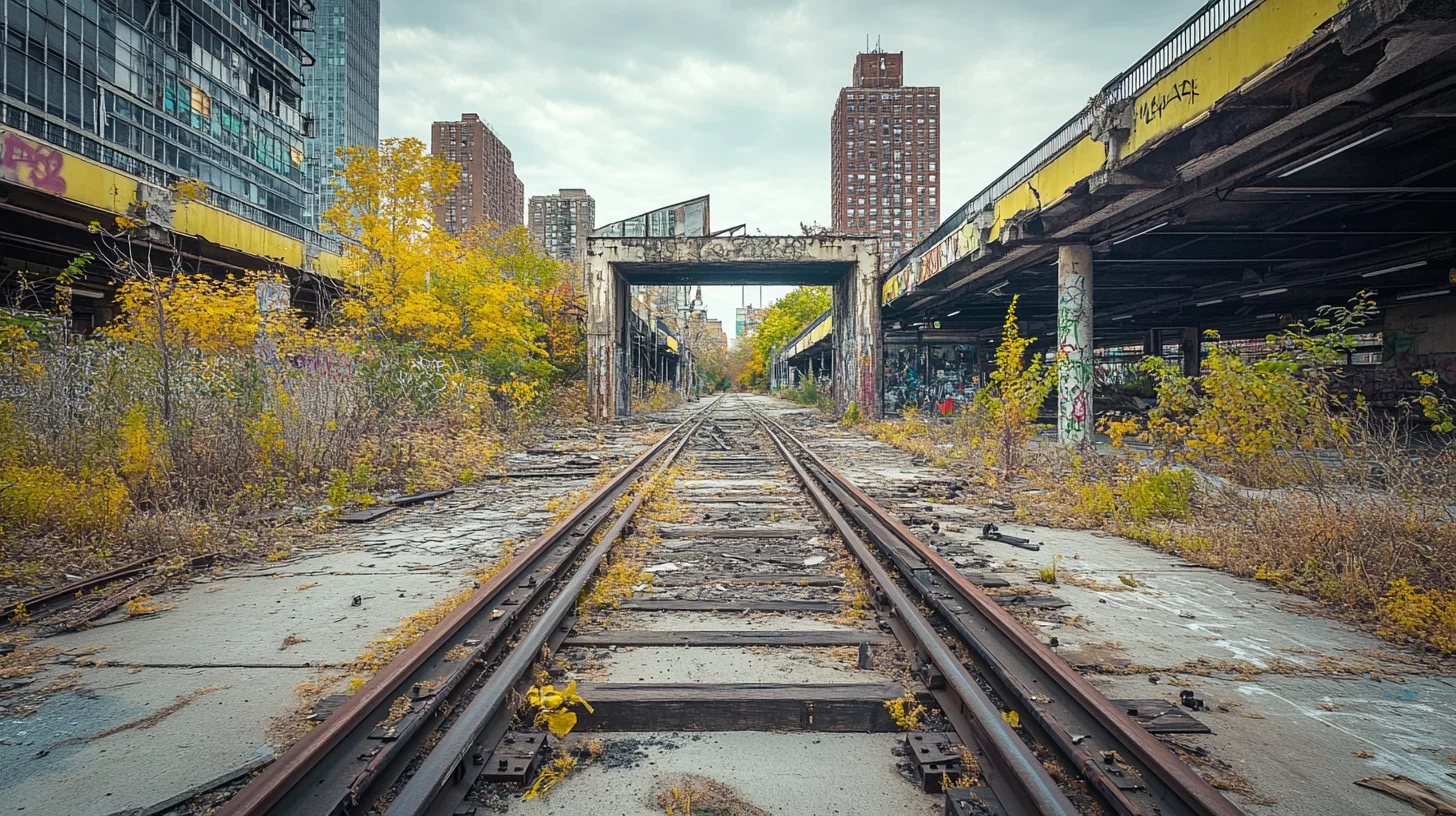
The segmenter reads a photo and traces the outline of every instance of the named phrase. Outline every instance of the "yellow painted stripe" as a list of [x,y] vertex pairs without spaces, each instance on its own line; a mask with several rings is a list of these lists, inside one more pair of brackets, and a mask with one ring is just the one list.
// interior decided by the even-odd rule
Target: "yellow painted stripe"
[[1217,36],[1206,43],[1134,101],[1134,126],[1125,149],[1129,154],[1182,127],[1211,110],[1216,102],[1286,57],[1307,40],[1345,4],[1345,0],[1264,0]]
[[798,341],[783,354],[785,358],[792,357],[803,352],[816,343],[832,333],[832,314]]
[[990,240],[997,240],[1006,221],[1018,213],[1041,206],[1048,207],[1066,197],[1070,188],[1103,167],[1106,161],[1107,146],[1088,135],[1062,152],[1035,172],[1031,177],[996,200],[993,205],[993,222],[990,232]]
[[112,213],[123,214],[137,201],[137,179],[14,131],[0,128],[0,179]]
[[[14,131],[0,128],[0,180],[123,216],[138,200],[139,179]],[[302,268],[305,254],[304,242],[199,201],[179,202],[174,208],[172,227],[178,233],[198,236],[221,246],[263,259],[274,259],[289,267]],[[331,253],[321,253],[313,261],[313,272],[333,276],[343,267],[343,258]]]
[[320,252],[313,260],[311,271],[316,274],[339,279],[345,267],[345,258],[332,253]]
[[196,201],[187,201],[176,204],[172,220],[174,232],[198,236],[221,246],[228,247],[257,257],[277,260],[289,267],[302,268],[304,254],[303,242],[249,221],[243,218]]

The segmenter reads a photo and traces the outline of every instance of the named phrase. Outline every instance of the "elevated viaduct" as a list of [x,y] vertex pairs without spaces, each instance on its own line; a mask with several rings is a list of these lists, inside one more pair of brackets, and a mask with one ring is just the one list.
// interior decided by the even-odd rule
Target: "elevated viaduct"
[[[1085,440],[1093,427],[1094,355],[1100,364],[1118,347],[1181,358],[1191,372],[1199,368],[1205,330],[1218,330],[1223,338],[1259,338],[1363,291],[1373,291],[1383,317],[1369,378],[1397,391],[1415,368],[1435,368],[1449,384],[1456,383],[1456,218],[1456,4],[1434,0],[1214,0],[1093,97],[1086,107],[945,220],[934,233],[887,269],[882,278],[886,403],[956,401],[974,394],[1012,295],[1019,294],[1023,332],[1039,335],[1060,357],[1058,431],[1067,442]],[[806,371],[822,342],[805,332],[778,362]]]

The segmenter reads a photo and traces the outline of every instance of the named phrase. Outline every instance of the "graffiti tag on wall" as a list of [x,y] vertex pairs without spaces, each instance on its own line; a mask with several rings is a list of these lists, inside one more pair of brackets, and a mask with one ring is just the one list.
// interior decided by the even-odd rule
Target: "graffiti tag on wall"
[[0,136],[0,177],[32,188],[59,195],[66,194],[66,182],[61,173],[66,157],[64,153],[42,143],[29,140],[11,132],[2,132]]
[[1088,438],[1091,418],[1089,409],[1093,384],[1093,370],[1091,342],[1090,333],[1090,321],[1086,320],[1089,306],[1086,275],[1079,272],[1077,263],[1073,262],[1070,269],[1060,276],[1057,327],[1058,349],[1058,432],[1062,441],[1078,441]]
[[1150,124],[1160,119],[1174,106],[1181,103],[1191,105],[1199,96],[1196,78],[1172,81],[1165,89],[1161,89],[1139,105],[1137,115],[1144,124]]
[[353,358],[332,350],[318,351],[291,355],[288,359],[293,368],[331,381],[342,382],[353,378],[356,373],[356,365]]
[[882,291],[882,303],[888,303],[912,291],[922,283],[942,271],[947,267],[976,250],[979,245],[979,231],[972,222],[968,222],[923,252],[915,262],[907,263],[899,272],[887,279]]

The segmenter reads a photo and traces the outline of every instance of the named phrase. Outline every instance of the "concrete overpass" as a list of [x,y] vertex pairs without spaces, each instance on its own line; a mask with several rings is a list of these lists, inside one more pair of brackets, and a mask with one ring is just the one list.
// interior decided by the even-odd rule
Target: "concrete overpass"
[[629,311],[631,285],[826,285],[832,287],[832,314],[839,329],[833,348],[834,396],[842,407],[854,401],[873,416],[881,404],[879,386],[880,303],[878,248],[873,238],[785,236],[718,236],[658,238],[594,237],[587,240],[588,406],[592,420],[601,421],[630,413],[631,378],[635,369],[630,360]]
[[1062,354],[1058,425],[1064,440],[1084,440],[1093,428],[1093,350],[1131,344],[1161,354],[1165,343],[1179,345],[1190,369],[1199,365],[1199,331],[1216,328],[1226,337],[1260,337],[1366,289],[1377,291],[1386,346],[1381,376],[1398,380],[1413,367],[1436,368],[1456,384],[1456,218],[1456,4],[1434,0],[1214,0],[1098,93],[1085,108],[954,213],[929,237],[886,271],[882,281],[886,349],[902,342],[922,354],[936,342],[988,352],[1012,294],[1022,294],[1020,314],[1029,328]]

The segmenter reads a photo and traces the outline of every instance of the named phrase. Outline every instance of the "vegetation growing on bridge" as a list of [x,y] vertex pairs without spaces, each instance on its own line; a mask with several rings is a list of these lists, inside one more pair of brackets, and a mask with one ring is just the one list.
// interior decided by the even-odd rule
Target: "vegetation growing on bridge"
[[[0,315],[0,357],[8,364],[0,392],[0,580],[35,582],[101,570],[146,554],[183,553],[254,543],[230,518],[280,506],[367,503],[378,493],[467,482],[489,471],[503,444],[546,408],[554,385],[581,369],[582,347],[568,268],[534,251],[524,228],[482,229],[458,239],[434,226],[431,210],[455,184],[459,168],[428,156],[418,140],[385,140],[379,147],[348,150],[337,203],[323,219],[351,241],[335,302],[313,321],[289,307],[287,281],[275,271],[259,270],[222,278],[190,273],[172,255],[154,250],[147,210],[94,226],[99,252],[77,260],[120,281],[117,320],[84,341],[66,327],[71,278],[57,281],[57,318]],[[176,196],[198,195],[200,190],[178,187]]]

